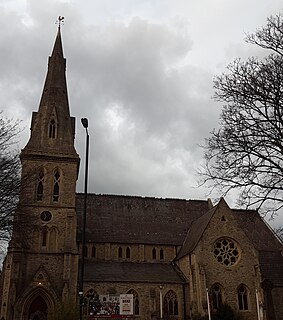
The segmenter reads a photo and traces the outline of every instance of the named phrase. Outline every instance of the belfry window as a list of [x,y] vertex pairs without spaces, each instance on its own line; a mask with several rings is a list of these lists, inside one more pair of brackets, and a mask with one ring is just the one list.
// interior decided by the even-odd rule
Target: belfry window
[[43,197],[43,186],[44,178],[44,174],[43,170],[40,170],[39,174],[38,175],[37,184],[37,188],[36,197],[37,201],[42,201]]
[[49,138],[53,138],[52,139],[56,138],[56,123],[54,119],[52,118],[49,123],[49,135],[48,133]]
[[60,174],[58,170],[57,170],[54,175],[53,192],[53,200],[54,202],[58,202],[59,200],[60,182]]
[[238,294],[238,304],[239,310],[248,310],[248,292],[247,288],[243,285],[239,285],[241,286],[238,288],[237,296]]

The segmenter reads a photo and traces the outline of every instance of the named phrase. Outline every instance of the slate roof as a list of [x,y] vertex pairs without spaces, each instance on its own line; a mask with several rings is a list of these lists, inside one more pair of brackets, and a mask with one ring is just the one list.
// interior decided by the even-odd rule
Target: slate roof
[[243,210],[233,209],[232,211],[238,222],[240,227],[244,230],[247,236],[253,244],[255,248],[259,251],[274,251],[283,250],[283,246],[279,241],[272,230],[268,225],[259,215],[257,211],[253,210]]
[[215,211],[217,207],[218,206],[215,206],[204,214],[199,218],[192,223],[190,228],[188,232],[182,247],[178,253],[176,259],[180,259],[182,257],[188,254],[194,250],[207,226]]
[[[182,245],[186,236],[187,232],[193,221],[203,215],[209,208],[209,201],[199,200],[165,199],[143,197],[112,195],[103,195],[89,194],[87,208],[86,241],[96,242],[125,243],[134,243],[172,245]],[[77,194],[76,199],[76,207],[78,219],[78,241],[81,237],[83,204],[84,194]]]
[[144,263],[101,261],[97,261],[85,260],[85,274],[84,278],[86,282],[87,281],[95,282],[95,279],[100,282],[136,282],[159,283],[177,283],[179,284],[184,282],[184,279],[178,271],[172,264],[162,263]]
[[278,251],[260,251],[259,253],[260,269],[262,273],[264,279],[267,279],[272,282],[273,285],[283,287],[283,259],[282,252]]

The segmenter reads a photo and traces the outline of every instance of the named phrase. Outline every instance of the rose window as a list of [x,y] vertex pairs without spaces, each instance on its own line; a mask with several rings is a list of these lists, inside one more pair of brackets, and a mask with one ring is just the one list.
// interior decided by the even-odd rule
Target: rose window
[[215,257],[218,262],[226,266],[232,266],[239,260],[240,252],[239,248],[235,242],[229,239],[221,239],[216,241],[213,248],[213,252]]

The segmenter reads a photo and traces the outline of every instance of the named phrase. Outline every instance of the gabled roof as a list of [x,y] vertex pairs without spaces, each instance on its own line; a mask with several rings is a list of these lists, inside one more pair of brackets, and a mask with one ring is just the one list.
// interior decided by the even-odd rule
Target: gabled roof
[[260,251],[259,254],[260,268],[263,278],[263,280],[266,279],[270,281],[274,286],[278,286],[283,287],[283,260],[282,251]]
[[[125,196],[115,195],[102,195],[88,194],[88,202],[86,230],[86,241],[98,242],[156,244],[165,245],[182,245],[186,236],[187,232],[193,221],[197,219],[209,210],[209,201],[195,200],[163,199],[144,197]],[[76,199],[76,207],[78,219],[78,239],[80,242],[81,236],[83,204],[84,194],[77,194]]]
[[97,281],[102,282],[137,282],[160,283],[183,283],[184,279],[180,273],[172,264],[162,263],[137,263],[129,262],[97,261],[85,260],[85,275],[84,277],[85,281],[93,282]]
[[267,224],[260,216],[258,212],[254,210],[245,210],[233,209],[232,212],[234,216],[237,220],[240,227],[244,230],[246,235],[254,246],[258,251],[277,251],[283,249],[282,245],[274,234],[272,230]]
[[180,259],[194,250],[199,241],[209,222],[212,217],[217,209],[217,206],[214,206],[214,207],[204,214],[199,218],[193,222],[188,232],[182,247],[181,248],[177,255],[176,260]]

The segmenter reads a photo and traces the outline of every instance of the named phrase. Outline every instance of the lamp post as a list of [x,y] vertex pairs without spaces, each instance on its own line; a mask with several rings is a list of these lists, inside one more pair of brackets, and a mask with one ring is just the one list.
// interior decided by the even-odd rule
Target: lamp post
[[162,290],[163,286],[161,285],[159,286],[160,292],[160,319],[163,319],[163,303]]
[[82,248],[81,265],[79,287],[79,310],[80,320],[84,319],[83,318],[83,304],[84,300],[83,295],[84,273],[84,266],[85,258],[84,254],[85,240],[86,220],[87,198],[88,173],[88,169],[89,147],[89,141],[88,124],[88,120],[87,118],[83,118],[82,117],[81,122],[86,131],[86,145],[85,166],[85,174],[84,195],[84,202],[83,219],[82,240]]

